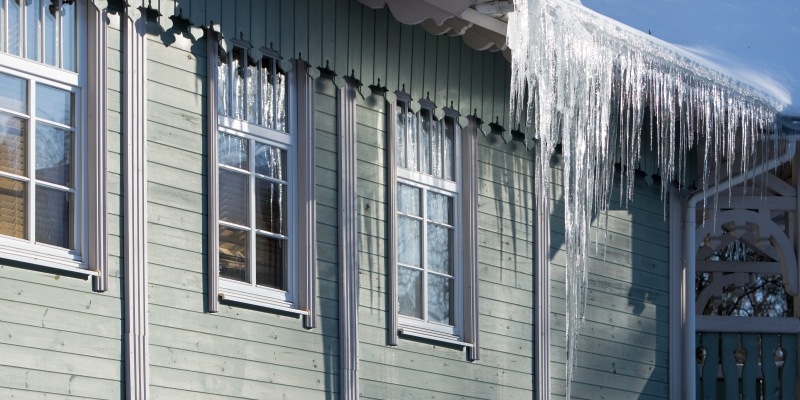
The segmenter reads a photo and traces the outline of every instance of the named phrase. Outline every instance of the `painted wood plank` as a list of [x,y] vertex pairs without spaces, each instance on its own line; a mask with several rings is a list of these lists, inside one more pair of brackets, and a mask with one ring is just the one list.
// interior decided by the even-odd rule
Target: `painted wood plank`
[[[26,348],[32,348],[47,349],[55,352],[115,361],[119,361],[119,355],[122,350],[122,343],[120,339],[91,335],[91,332],[79,333],[65,331],[37,326],[24,325],[10,322],[0,321],[0,343],[16,348],[19,352],[24,353]],[[87,338],[91,338],[91,342],[87,343]]]
[[120,378],[120,360],[111,360],[94,357],[89,357],[78,354],[71,354],[36,348],[25,348],[23,352],[15,346],[0,344],[0,351],[3,355],[0,365],[19,368],[43,371],[50,371],[57,373],[68,374],[85,377],[95,377],[99,375],[106,379],[119,382]]
[[334,69],[336,65],[337,43],[337,5],[338,1],[323,1],[321,9],[322,17],[322,41],[321,58],[320,63],[316,66],[323,68],[327,65]]
[[[324,392],[307,389],[303,387],[294,387],[286,385],[272,384],[262,380],[250,380],[214,375],[207,375],[181,370],[155,366],[151,368],[153,386],[167,387],[190,392],[202,392],[224,396],[232,398],[238,397],[245,398],[260,398],[276,396],[278,398],[296,398],[311,399],[324,397]],[[337,388],[331,382],[330,391],[335,393]]]
[[277,51],[281,51],[282,38],[281,37],[281,23],[282,13],[281,9],[283,1],[278,0],[264,0],[266,9],[264,17],[259,16],[263,21],[263,23],[266,28],[266,36],[264,40],[260,45],[267,48],[271,48]]
[[388,48],[390,44],[389,37],[390,31],[389,22],[388,8],[385,7],[380,9],[372,11],[372,17],[374,21],[374,39],[373,48],[372,83],[381,86],[387,86],[388,82],[389,54]]
[[307,60],[312,69],[323,65],[323,38],[325,34],[323,23],[323,3],[327,3],[327,1],[321,0],[308,0],[307,12],[308,36],[308,47],[302,58]]
[[375,83],[375,71],[378,61],[375,56],[377,39],[375,22],[376,12],[368,7],[358,7],[361,11],[361,33],[361,42],[359,45],[360,53],[355,60],[357,64],[357,75],[364,86],[361,90],[365,96],[369,90],[368,86]]
[[337,63],[337,70],[342,71],[339,76],[345,75],[349,76],[355,73],[356,79],[361,79],[361,75],[362,71],[358,70],[361,68],[362,40],[363,35],[368,34],[359,29],[362,22],[362,11],[364,7],[360,4],[353,2],[349,2],[349,6],[348,17],[346,21],[347,25],[347,53],[346,66]]
[[331,61],[331,69],[335,70],[339,76],[343,76],[348,74],[349,70],[348,66],[350,46],[349,37],[349,25],[350,1],[335,0],[335,16],[336,16],[334,29],[331,33],[335,35],[335,52]]
[[0,376],[0,398],[9,399],[50,399],[54,398],[67,399],[99,399],[120,398],[120,380],[105,379],[66,373],[57,373],[32,369],[26,369],[3,365],[2,368],[3,372]]
[[267,1],[262,0],[260,1],[251,1],[248,13],[241,16],[249,25],[249,39],[253,45],[257,48],[265,47],[269,42],[267,39],[267,27],[265,21],[266,21],[271,10],[267,8]]
[[418,26],[411,27],[411,48],[410,53],[405,53],[404,57],[409,59],[410,65],[410,78],[409,85],[406,90],[411,96],[412,100],[417,100],[425,98],[425,55],[425,40],[428,35],[422,28]]
[[280,28],[279,34],[280,38],[274,40],[274,49],[280,52],[280,53],[284,59],[291,59],[296,55],[295,48],[295,38],[292,33],[294,29],[295,2],[290,2],[282,1],[279,8],[280,12],[280,20],[278,21]]
[[436,94],[437,64],[438,58],[437,54],[438,48],[438,36],[429,35],[424,35],[424,41],[420,48],[415,49],[417,54],[422,54],[424,58],[422,61],[423,65],[422,76],[422,91],[421,96],[434,102],[437,108],[444,108],[444,104],[436,102]]
[[[220,354],[210,354],[154,345],[150,347],[152,369],[159,369],[182,370],[185,374],[194,373],[201,377],[207,377],[214,376],[221,380],[227,378],[237,379],[256,382],[268,382],[272,385],[283,387],[299,387],[310,390],[321,391],[329,390],[325,369],[331,367],[337,361],[331,358],[318,360],[309,357],[306,368],[293,367],[271,362],[266,359],[258,362],[231,357]],[[306,354],[283,350],[282,358],[284,361],[305,358]],[[309,355],[313,357],[322,355]]]
[[412,68],[414,61],[411,55],[414,48],[414,39],[416,32],[413,27],[405,25],[400,25],[399,30],[399,35],[398,39],[399,47],[397,63],[398,81],[398,86],[393,89],[404,91],[411,94],[413,89],[413,81],[414,77],[412,72]]
[[437,36],[432,38],[435,42],[435,55],[436,65],[435,76],[433,84],[434,88],[431,89],[433,99],[439,108],[450,107],[450,102],[448,98],[448,89],[449,81],[448,72],[450,69],[450,51],[449,46],[452,42],[450,41],[448,36]]
[[386,73],[384,77],[384,85],[391,90],[400,90],[402,84],[405,82],[402,77],[401,58],[401,50],[404,46],[402,33],[404,28],[393,19],[387,9],[384,13],[385,19],[383,20],[387,26],[387,38]]

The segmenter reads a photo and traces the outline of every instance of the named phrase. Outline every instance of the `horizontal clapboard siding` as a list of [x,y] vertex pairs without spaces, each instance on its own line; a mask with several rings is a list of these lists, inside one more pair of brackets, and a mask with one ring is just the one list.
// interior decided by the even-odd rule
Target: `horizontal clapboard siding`
[[[642,180],[636,180],[634,200],[623,207],[619,202],[619,188],[615,188],[607,222],[604,215],[597,217],[592,228],[592,241],[598,239],[601,243],[596,249],[593,244],[590,249],[589,286],[585,318],[578,343],[578,366],[575,370],[571,398],[578,399],[616,398],[659,399],[668,398],[669,313],[668,222],[657,184],[651,187]],[[566,309],[564,292],[566,253],[564,234],[563,176],[558,168],[553,178],[551,233],[551,287],[552,293],[551,335],[551,384],[556,398],[563,398],[566,390],[565,373],[565,317]]]
[[108,33],[108,132],[108,219],[109,279],[108,292],[92,293],[91,281],[45,273],[0,264],[0,355],[0,398],[43,399],[47,398],[88,399],[120,398],[125,395],[121,384],[123,343],[121,339],[123,329],[120,293],[123,282],[120,277],[121,255],[120,167],[120,87],[121,77],[119,60],[121,39],[118,24],[112,23]]
[[460,36],[433,36],[418,26],[402,25],[393,18],[388,8],[374,10],[353,0],[237,0],[233,4],[225,0],[158,0],[154,1],[130,1],[135,6],[152,7],[162,14],[161,23],[168,26],[171,22],[167,17],[180,15],[195,26],[204,27],[212,23],[218,26],[226,39],[244,39],[256,48],[266,47],[276,50],[286,59],[301,58],[314,67],[328,67],[340,76],[353,74],[366,85],[379,83],[392,91],[405,89],[414,99],[429,98],[440,107],[452,106],[463,115],[471,115],[477,110],[477,116],[487,123],[498,120],[509,132],[512,126],[507,122],[510,87],[510,67],[507,60],[499,53],[476,51],[465,45]]
[[[207,230],[207,176],[210,167],[207,162],[206,143],[210,135],[205,131],[206,117],[207,99],[205,95],[207,58],[205,40],[193,41],[180,36],[166,47],[159,36],[149,36],[148,67],[148,220],[149,240],[151,393],[156,397],[175,398],[324,398],[338,392],[337,298],[335,236],[319,233],[318,329],[304,330],[299,319],[262,310],[223,304],[217,314],[206,314],[205,296],[206,262],[208,253]],[[318,188],[318,232],[335,229],[336,195],[323,187]],[[317,112],[317,120],[330,120],[333,102],[329,87],[323,83],[317,96],[323,109]],[[335,148],[330,140],[318,140],[318,157],[335,159]],[[334,136],[334,124],[321,123],[317,136]],[[325,162],[320,162],[317,168],[335,174]]]
[[479,133],[479,225],[478,240],[481,245],[478,251],[479,260],[481,360],[470,364],[463,349],[445,347],[402,338],[397,347],[387,346],[388,310],[387,248],[387,201],[387,155],[385,102],[382,97],[373,95],[359,102],[357,110],[358,131],[359,243],[361,268],[360,321],[362,373],[361,385],[362,397],[374,399],[393,398],[432,398],[439,399],[462,398],[530,398],[532,394],[533,337],[532,314],[532,211],[524,206],[531,195],[531,161],[529,153],[494,137],[485,138]]

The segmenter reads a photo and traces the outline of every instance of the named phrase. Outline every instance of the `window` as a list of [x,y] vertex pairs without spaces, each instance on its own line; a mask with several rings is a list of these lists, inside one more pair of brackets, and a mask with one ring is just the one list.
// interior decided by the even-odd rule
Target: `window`
[[397,260],[398,310],[402,325],[418,327],[459,337],[460,331],[459,314],[461,291],[454,282],[460,277],[459,265],[456,259],[458,242],[456,238],[457,231],[458,185],[454,168],[456,127],[453,117],[436,118],[430,103],[417,112],[409,110],[407,101],[399,100],[397,107],[397,229]]
[[393,121],[388,130],[391,149],[388,155],[390,165],[395,164],[389,171],[390,215],[390,286],[389,345],[396,345],[400,335],[466,347],[468,361],[479,360],[477,289],[477,151],[478,119],[461,117],[452,109],[437,109],[430,100],[412,101],[408,94],[398,92],[386,95]]
[[[298,178],[300,168],[302,175],[313,182],[313,175],[306,174],[308,163],[298,163],[298,152],[302,151],[313,161],[313,142],[308,143],[310,127],[308,120],[314,114],[298,103],[298,86],[304,96],[309,88],[308,75],[299,76],[272,50],[260,49],[257,56],[247,43],[235,40],[228,52],[220,50],[217,40],[212,40],[208,51],[219,56],[210,58],[209,72],[215,76],[214,90],[216,99],[212,109],[217,116],[208,130],[215,133],[210,151],[214,169],[210,185],[210,206],[212,238],[210,285],[214,299],[209,311],[217,311],[217,298],[300,314],[313,315],[313,282],[315,254],[300,249],[316,246],[314,232],[300,232],[300,222],[308,220],[308,209],[304,204],[313,204],[313,191],[309,194]],[[297,119],[297,109],[308,115],[301,125]],[[309,316],[305,326],[314,327]]]
[[[88,199],[90,193],[104,199],[104,166],[99,160],[101,152],[89,155],[89,141],[105,141],[94,121],[90,124],[85,113],[87,99],[95,96],[93,91],[105,90],[105,79],[87,80],[85,72],[88,63],[77,61],[88,58],[79,44],[86,40],[87,15],[95,17],[82,2],[0,0],[0,251],[2,258],[27,264],[67,270],[79,274],[100,276],[104,266],[103,257],[95,257],[96,261],[89,265],[88,248],[98,248],[87,239],[104,235],[104,227],[89,222]],[[106,204],[103,200],[94,205],[104,213]],[[104,290],[104,283],[96,290]],[[93,54],[106,54],[94,50]]]

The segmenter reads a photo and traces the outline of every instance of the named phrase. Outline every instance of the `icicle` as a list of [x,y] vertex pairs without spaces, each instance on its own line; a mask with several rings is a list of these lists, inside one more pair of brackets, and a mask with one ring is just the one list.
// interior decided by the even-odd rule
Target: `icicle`
[[[522,0],[515,3],[516,11],[509,16],[508,43],[512,51],[511,119],[516,120],[525,115],[526,130],[532,133],[541,155],[537,167],[546,171],[557,144],[562,144],[564,166],[565,240],[567,252],[566,307],[566,396],[570,397],[579,331],[583,318],[587,288],[587,271],[591,223],[594,215],[603,214],[608,210],[616,162],[620,164],[620,199],[624,205],[632,199],[635,172],[641,160],[642,128],[646,118],[650,118],[650,143],[656,153],[658,170],[665,181],[691,179],[689,149],[701,145],[705,159],[701,178],[703,191],[724,177],[743,172],[757,159],[736,149],[753,148],[773,121],[777,103],[766,98],[760,91],[738,83],[695,60],[687,53],[586,10],[576,0]],[[543,182],[544,193],[536,193],[549,199],[550,182]],[[663,200],[670,185],[665,183],[661,185]],[[762,159],[769,149],[763,145]],[[551,174],[542,174],[547,180]]]

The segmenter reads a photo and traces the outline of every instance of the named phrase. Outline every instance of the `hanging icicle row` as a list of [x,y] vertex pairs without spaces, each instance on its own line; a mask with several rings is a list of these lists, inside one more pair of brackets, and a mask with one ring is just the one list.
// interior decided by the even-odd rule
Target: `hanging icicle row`
[[[737,83],[662,43],[654,44],[652,39],[604,20],[597,21],[576,2],[564,0],[524,0],[515,4],[516,11],[509,16],[508,43],[513,50],[511,100],[512,120],[526,119],[522,123],[534,143],[541,151],[537,167],[549,171],[551,158],[558,144],[562,145],[565,213],[565,241],[567,253],[566,307],[566,396],[570,397],[580,327],[585,309],[591,222],[594,216],[607,213],[614,180],[615,162],[620,164],[620,201],[625,204],[632,199],[635,174],[641,158],[643,123],[649,118],[649,138],[657,157],[657,167],[663,179],[691,183],[689,150],[698,145],[704,153],[701,184],[704,190],[724,177],[743,171],[756,160],[738,149],[751,149],[764,138],[764,134],[772,125],[777,104],[767,99],[758,91]],[[661,184],[662,200],[671,185]],[[542,186],[548,192],[551,183],[545,181]],[[536,194],[549,198],[550,192]],[[769,150],[762,146],[761,157]],[[714,167],[725,164],[727,169]]]

